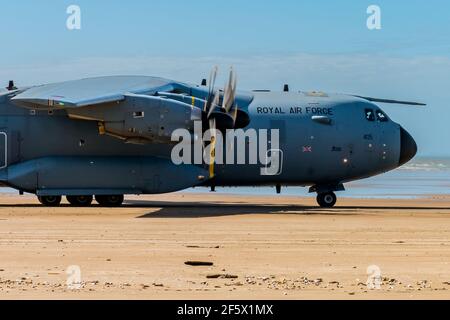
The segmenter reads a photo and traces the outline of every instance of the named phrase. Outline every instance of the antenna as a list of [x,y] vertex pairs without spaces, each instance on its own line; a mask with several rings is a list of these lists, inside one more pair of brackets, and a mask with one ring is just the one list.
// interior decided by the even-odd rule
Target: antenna
[[5,88],[10,91],[18,89],[15,87],[14,81],[12,80],[10,80],[8,85],[9,86]]

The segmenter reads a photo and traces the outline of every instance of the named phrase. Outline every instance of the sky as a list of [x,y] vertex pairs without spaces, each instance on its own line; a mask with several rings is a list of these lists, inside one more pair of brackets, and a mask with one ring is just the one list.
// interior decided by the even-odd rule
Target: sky
[[[265,1],[211,0],[130,0],[126,2],[117,0],[0,0],[0,28],[1,32],[0,59],[0,82],[14,79],[19,86],[39,84],[102,75],[135,74],[160,76],[188,82],[197,82],[206,77],[213,66],[218,65],[223,72],[219,81],[225,82],[226,69],[233,65],[239,74],[239,89],[264,89],[281,90],[284,83],[289,83],[292,90],[318,90],[424,102],[429,105],[425,108],[386,105],[382,106],[394,120],[402,124],[417,139],[420,156],[450,156],[450,18],[450,2],[443,0],[371,0],[311,1],[291,0]],[[69,5],[78,5],[81,10],[81,30],[69,30],[65,24],[70,15],[66,12]],[[372,4],[381,8],[381,30],[368,30],[366,22],[369,16],[367,9]]]

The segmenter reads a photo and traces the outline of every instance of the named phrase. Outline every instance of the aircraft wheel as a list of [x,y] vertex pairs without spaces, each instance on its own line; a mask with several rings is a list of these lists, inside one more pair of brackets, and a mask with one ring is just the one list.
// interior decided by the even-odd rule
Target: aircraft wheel
[[327,192],[329,193],[324,193],[318,194],[317,199],[318,204],[323,208],[330,208],[334,207],[337,201],[337,197],[335,193],[333,192]]
[[90,206],[93,200],[93,196],[66,196],[67,201],[73,206],[82,207]]
[[95,195],[95,199],[99,204],[100,205],[106,207],[117,207],[121,206],[124,200],[124,196],[122,195],[97,195],[96,197]]
[[62,197],[60,196],[38,196],[38,198],[39,202],[45,206],[50,207],[55,207],[59,206],[62,200]]

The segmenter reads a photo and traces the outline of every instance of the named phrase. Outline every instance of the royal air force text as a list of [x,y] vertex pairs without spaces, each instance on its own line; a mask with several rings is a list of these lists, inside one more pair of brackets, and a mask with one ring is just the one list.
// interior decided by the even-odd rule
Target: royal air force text
[[334,112],[333,108],[321,107],[292,107],[288,108],[276,107],[257,107],[256,110],[258,114],[281,114],[279,115],[288,114],[293,114],[302,115],[306,114],[322,116],[333,116]]

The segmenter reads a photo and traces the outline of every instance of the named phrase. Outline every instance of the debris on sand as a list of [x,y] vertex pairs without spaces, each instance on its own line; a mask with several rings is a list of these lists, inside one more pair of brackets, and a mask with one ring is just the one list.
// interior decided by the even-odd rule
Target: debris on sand
[[186,245],[186,248],[197,249],[219,249],[220,247],[219,245],[213,246],[208,247],[208,246],[191,245]]
[[160,283],[153,283],[152,285],[155,287],[164,287],[164,285]]
[[191,266],[213,266],[214,264],[215,263],[211,262],[195,261],[186,261],[185,264]]
[[422,289],[427,289],[431,288],[431,285],[429,281],[427,280],[422,280],[417,282],[417,286],[421,287],[419,288]]
[[237,275],[223,274],[209,274],[211,275],[207,275],[206,278],[211,279],[237,279],[238,277]]
[[360,282],[356,285],[359,287],[367,287],[367,283]]

